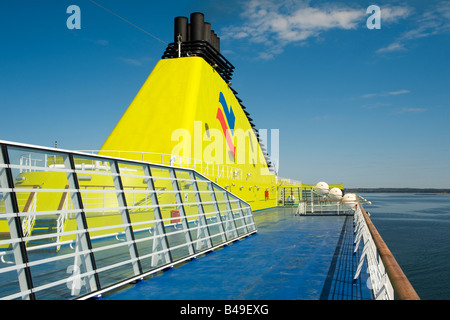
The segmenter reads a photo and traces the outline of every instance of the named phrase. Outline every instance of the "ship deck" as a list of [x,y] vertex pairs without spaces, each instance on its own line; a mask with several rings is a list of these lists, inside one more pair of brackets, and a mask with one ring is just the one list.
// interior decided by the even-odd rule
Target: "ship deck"
[[359,261],[360,251],[353,255],[353,217],[346,215],[308,215],[302,216],[294,215],[294,208],[278,207],[254,212],[254,217],[259,232],[237,242],[161,273],[154,275],[135,284],[131,284],[104,295],[101,299],[108,300],[371,300],[373,295],[367,285],[367,273],[364,269],[355,284],[353,278]]

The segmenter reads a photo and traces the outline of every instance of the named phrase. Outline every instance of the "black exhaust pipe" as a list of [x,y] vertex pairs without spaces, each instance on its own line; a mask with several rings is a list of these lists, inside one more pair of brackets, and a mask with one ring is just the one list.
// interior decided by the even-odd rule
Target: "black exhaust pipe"
[[220,39],[211,27],[210,23],[204,21],[204,14],[199,12],[195,12],[190,14],[190,22],[187,17],[181,16],[175,18],[174,29],[174,42],[177,43],[179,39],[178,38],[179,34],[181,37],[181,42],[194,41],[207,41],[215,49],[220,52]]
[[204,21],[204,17],[203,13],[197,12],[190,14],[191,35],[190,40],[193,41],[200,40],[204,40],[204,28],[205,30]]
[[215,32],[214,31],[213,29],[211,32],[211,40],[210,44],[217,50],[217,36]]
[[204,33],[203,40],[207,41],[207,42],[211,43],[211,24],[207,22],[205,22],[204,25]]
[[189,18],[180,16],[175,18],[175,26],[174,31],[175,29],[174,36],[174,42],[177,43],[178,41],[178,35],[181,35],[181,41],[188,41],[188,19]]

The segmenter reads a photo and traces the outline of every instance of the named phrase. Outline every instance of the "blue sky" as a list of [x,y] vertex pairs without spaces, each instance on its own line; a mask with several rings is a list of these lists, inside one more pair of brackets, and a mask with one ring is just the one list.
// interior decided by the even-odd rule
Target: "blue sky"
[[[280,175],[308,183],[318,182],[341,183],[348,187],[427,187],[450,188],[450,1],[286,1],[234,1],[200,0],[187,1],[95,0],[147,32],[143,32],[87,0],[0,1],[0,5],[0,105],[2,112],[0,130],[0,139],[52,147],[57,139],[59,147],[67,149],[99,149],[138,91],[166,48],[166,43],[173,41],[173,18],[197,11],[203,12],[221,38],[221,51],[236,68],[232,82],[259,129],[279,129]],[[79,5],[81,12],[81,30],[69,30],[66,25],[68,5]],[[372,4],[381,8],[381,29],[368,30],[366,10]]]

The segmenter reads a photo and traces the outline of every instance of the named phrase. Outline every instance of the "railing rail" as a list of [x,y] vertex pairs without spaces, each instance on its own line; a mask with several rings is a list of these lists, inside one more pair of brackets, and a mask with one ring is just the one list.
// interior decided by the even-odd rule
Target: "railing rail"
[[376,300],[394,300],[394,293],[391,282],[388,277],[383,263],[379,257],[376,246],[369,231],[366,223],[362,214],[361,206],[357,206],[354,215],[354,254],[360,251],[360,256],[359,261],[353,280],[355,283],[360,276],[364,264],[366,264],[367,272],[369,275],[367,282],[368,287],[372,290],[373,295]]
[[[0,140],[0,299],[84,299],[101,294],[111,289],[139,279],[245,237],[257,231],[250,205],[195,170],[146,162],[15,143]],[[18,202],[17,194],[22,199],[35,199],[32,213]],[[25,231],[22,223],[32,216],[38,230]]]
[[396,299],[403,300],[420,300],[420,298],[389,249],[377,230],[361,203],[358,200],[358,207],[365,222],[375,245],[379,256],[381,260],[394,290]]
[[133,151],[102,150],[80,150],[78,151],[93,154],[98,154],[99,152],[104,155],[121,158],[127,158],[154,163],[191,169],[193,169],[201,173],[206,176],[211,177],[223,178],[239,180],[243,180],[242,169],[221,164],[218,164],[196,159],[180,156],[175,156],[171,154],[149,152]]
[[212,66],[214,66],[215,70],[220,74],[223,79],[227,82],[231,81],[232,76],[234,67],[222,54],[207,41],[201,40],[197,40],[195,41],[189,41],[181,43],[181,53],[177,52],[177,44],[173,43],[169,44],[167,48],[162,57],[164,59],[171,58],[175,58],[179,56],[179,53],[182,57],[191,56],[198,56],[204,58]]
[[[351,211],[345,207],[342,201],[324,200],[302,200],[292,204],[295,208],[295,215],[318,214],[336,214],[336,215],[349,213],[353,211]],[[285,201],[285,206],[290,204]]]
[[352,202],[335,201],[328,199],[315,199],[299,200],[296,199],[290,203],[284,203],[284,205],[292,206],[295,215],[318,214],[348,214],[353,215],[354,233],[354,254],[359,254],[359,261],[353,279],[354,283],[357,281],[365,267],[369,276],[367,284],[372,291],[374,299],[379,300],[391,300],[395,299],[404,300],[416,300],[420,299],[412,286],[373,224],[364,208],[359,200]]

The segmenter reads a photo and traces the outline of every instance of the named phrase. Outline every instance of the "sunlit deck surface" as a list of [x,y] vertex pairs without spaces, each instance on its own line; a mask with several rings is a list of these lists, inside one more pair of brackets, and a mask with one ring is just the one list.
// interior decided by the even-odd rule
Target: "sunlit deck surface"
[[344,215],[317,215],[295,216],[293,208],[279,207],[254,212],[254,216],[259,232],[230,245],[158,274],[104,295],[101,299],[110,300],[292,300],[359,300],[373,299],[367,284],[367,273],[364,268],[357,282],[353,284],[353,277],[359,261],[360,251],[353,255],[353,217]]

